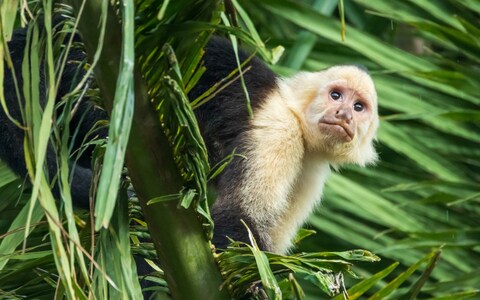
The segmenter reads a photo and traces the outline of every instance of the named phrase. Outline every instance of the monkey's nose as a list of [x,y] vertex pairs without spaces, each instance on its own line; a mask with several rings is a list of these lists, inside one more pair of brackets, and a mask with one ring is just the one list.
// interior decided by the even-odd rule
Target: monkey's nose
[[340,107],[336,112],[335,116],[336,118],[344,121],[348,124],[352,121],[353,117],[351,109],[349,109],[344,107]]

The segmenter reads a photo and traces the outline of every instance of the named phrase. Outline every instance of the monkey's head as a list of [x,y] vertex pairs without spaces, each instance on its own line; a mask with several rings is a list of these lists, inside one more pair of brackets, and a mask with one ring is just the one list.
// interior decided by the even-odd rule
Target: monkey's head
[[373,81],[366,71],[356,66],[335,66],[320,72],[312,73],[301,73],[286,82],[290,88],[293,97],[289,97],[289,105],[302,123],[306,151],[326,158],[333,164],[353,163],[363,165],[375,162],[378,157],[374,147],[374,141],[379,123],[377,104],[377,95]]

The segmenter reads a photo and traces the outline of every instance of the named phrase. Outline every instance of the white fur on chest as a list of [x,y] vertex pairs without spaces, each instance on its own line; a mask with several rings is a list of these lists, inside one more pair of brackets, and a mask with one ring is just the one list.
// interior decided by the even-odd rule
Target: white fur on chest
[[278,253],[285,253],[292,246],[292,242],[295,237],[298,230],[305,222],[315,206],[319,204],[323,190],[324,184],[331,172],[328,163],[312,159],[306,159],[303,164],[301,174],[297,179],[293,188],[288,197],[288,206],[285,210],[283,215],[278,221],[277,226],[274,227],[271,234],[274,247]]

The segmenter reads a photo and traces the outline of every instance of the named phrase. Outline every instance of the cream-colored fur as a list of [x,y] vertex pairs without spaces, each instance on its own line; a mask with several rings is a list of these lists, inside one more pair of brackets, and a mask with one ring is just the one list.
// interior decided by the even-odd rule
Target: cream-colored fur
[[322,194],[325,181],[330,174],[330,168],[328,163],[312,159],[304,159],[303,167],[301,171],[301,175],[297,178],[296,182],[288,197],[288,206],[278,220],[276,226],[270,229],[270,233],[272,240],[272,251],[283,254],[292,246],[292,241],[298,230],[303,224],[310,214],[315,206],[320,202],[320,198]]
[[[354,163],[363,165],[374,162],[377,158],[373,143],[378,126],[377,97],[372,80],[364,71],[352,66],[339,66],[315,73],[301,73],[294,77],[278,81],[279,89],[273,92],[262,107],[255,112],[247,143],[249,147],[244,154],[247,158],[246,177],[250,179],[241,187],[241,204],[247,214],[251,216],[256,228],[268,250],[278,253],[284,253],[291,247],[292,239],[320,199],[325,181],[330,173],[330,165],[338,166],[344,163]],[[329,104],[325,102],[330,88],[337,85],[351,89],[369,104],[370,116],[357,124],[354,139],[347,143],[338,143],[323,135],[318,129],[318,122]]]
[[[247,143],[250,147],[245,154],[247,158],[246,178],[250,178],[242,188],[242,205],[257,227],[257,230],[263,234],[268,233],[272,227],[288,208],[288,197],[302,168],[302,161],[304,153],[303,140],[298,122],[286,105],[278,93],[272,94],[262,109],[255,114],[249,138]],[[271,245],[271,236],[267,234],[264,238],[264,244]],[[272,251],[277,249],[271,247]]]

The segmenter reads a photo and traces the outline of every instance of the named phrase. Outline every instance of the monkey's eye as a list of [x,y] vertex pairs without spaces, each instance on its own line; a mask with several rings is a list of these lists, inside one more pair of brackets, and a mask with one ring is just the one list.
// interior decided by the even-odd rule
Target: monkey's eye
[[364,110],[365,108],[363,104],[359,102],[356,102],[353,107],[355,111],[360,112]]
[[341,98],[342,94],[340,92],[336,91],[332,91],[331,90],[330,95],[333,100],[339,100]]

